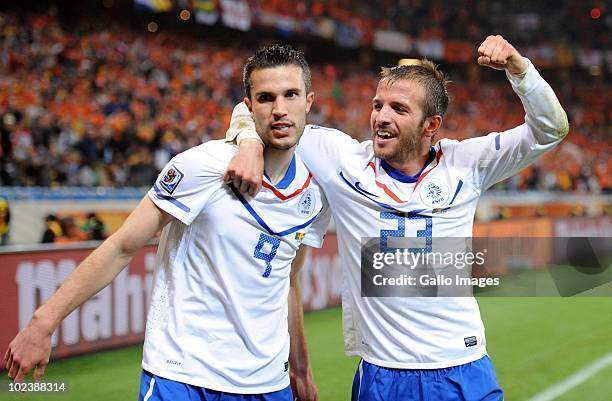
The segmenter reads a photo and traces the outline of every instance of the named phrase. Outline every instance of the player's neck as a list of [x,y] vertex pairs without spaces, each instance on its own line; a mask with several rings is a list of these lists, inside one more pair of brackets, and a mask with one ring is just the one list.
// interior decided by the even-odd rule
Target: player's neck
[[424,166],[428,159],[430,154],[429,149],[424,149],[402,158],[385,160],[385,162],[395,169],[400,171],[404,174],[410,176],[415,176],[422,171]]
[[264,168],[267,175],[271,182],[275,185],[283,179],[290,165],[294,155],[295,147],[287,150],[280,150],[267,147],[264,151]]

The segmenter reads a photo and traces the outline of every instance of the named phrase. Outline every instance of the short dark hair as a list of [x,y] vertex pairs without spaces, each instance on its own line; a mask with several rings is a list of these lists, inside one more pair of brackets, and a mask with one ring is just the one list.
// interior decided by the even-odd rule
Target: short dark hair
[[307,94],[311,89],[311,74],[309,66],[302,51],[295,49],[288,45],[273,44],[273,45],[258,49],[252,56],[247,59],[243,69],[243,82],[246,95],[250,100],[251,90],[251,76],[252,72],[261,69],[270,68],[287,65],[294,65],[301,68]]
[[423,103],[424,118],[436,115],[444,116],[447,110],[449,102],[449,98],[447,86],[450,82],[442,71],[438,69],[438,66],[429,60],[423,59],[409,65],[403,65],[390,68],[383,67],[380,74],[381,82],[384,80],[389,85],[401,80],[410,80],[415,81],[423,85],[425,92],[424,105]]

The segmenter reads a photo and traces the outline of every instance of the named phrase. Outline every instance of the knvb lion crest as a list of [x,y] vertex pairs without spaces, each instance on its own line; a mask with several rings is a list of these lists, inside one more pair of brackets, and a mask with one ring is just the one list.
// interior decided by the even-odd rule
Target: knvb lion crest
[[173,165],[171,165],[166,171],[164,175],[159,182],[161,187],[166,191],[171,194],[172,194],[182,179],[184,174]]
[[302,216],[307,217],[311,215],[315,209],[316,205],[316,199],[314,193],[312,189],[308,189],[301,197],[298,203],[298,211]]
[[431,179],[424,182],[423,183],[420,189],[420,193],[421,201],[429,207],[438,208],[444,205],[448,202],[449,196],[449,190],[447,185],[443,181],[436,179]]
[[441,197],[442,191],[439,187],[434,184],[428,186],[428,190],[427,197],[432,199]]

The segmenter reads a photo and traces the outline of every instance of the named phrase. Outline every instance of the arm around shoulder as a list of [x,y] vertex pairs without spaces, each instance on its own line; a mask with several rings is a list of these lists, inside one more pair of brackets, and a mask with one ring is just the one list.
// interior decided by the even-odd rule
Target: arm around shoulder
[[255,123],[245,103],[241,102],[234,107],[231,118],[230,125],[226,133],[226,142],[231,143],[236,143],[239,149],[237,153],[230,162],[224,175],[224,181],[232,181],[233,185],[241,192],[254,196],[258,193],[261,188],[263,176],[264,164],[263,154],[264,144],[256,131]]

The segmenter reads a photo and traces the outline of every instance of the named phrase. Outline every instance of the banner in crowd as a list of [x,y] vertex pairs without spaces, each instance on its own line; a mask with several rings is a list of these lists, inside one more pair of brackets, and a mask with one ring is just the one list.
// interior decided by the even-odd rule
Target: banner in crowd
[[248,31],[251,27],[251,15],[249,6],[246,0],[221,0],[220,3],[222,13],[221,17],[223,24],[231,28],[242,31]]
[[[270,9],[255,7],[253,15],[248,0],[192,0],[191,7],[194,13],[194,18],[199,24],[215,25],[220,17],[223,24],[233,29],[248,32],[254,23],[261,26],[272,27],[284,35],[290,35],[294,33],[304,33],[332,40],[339,46],[346,47],[371,46],[375,49],[397,53],[403,56],[424,57],[436,60],[443,60],[453,63],[473,62],[475,52],[474,43],[470,41],[445,39],[440,37],[418,38],[399,31],[374,29],[370,27],[365,28],[357,24],[324,16],[298,18],[293,16],[278,13]],[[566,45],[546,43],[534,46],[525,46],[521,52],[541,68],[579,66],[595,75],[600,75],[605,67],[612,73],[612,50],[601,50],[578,46],[573,48]],[[168,12],[177,7],[187,7],[188,2],[174,2],[170,0],[134,0],[134,5],[138,9],[156,13]],[[535,15],[519,14],[516,18],[516,25],[535,32],[539,23]]]
[[173,8],[173,4],[171,0],[134,0],[135,8],[151,12],[165,12],[169,11]]
[[214,0],[193,0],[194,14],[195,21],[201,24],[210,25],[214,25],[217,23],[219,16],[216,4]]
[[411,41],[409,36],[400,32],[384,30],[376,30],[374,34],[373,45],[376,49],[394,52],[407,55],[411,53],[412,47]]
[[[147,246],[137,253],[128,267],[115,278],[112,283],[70,314],[52,336],[53,357],[58,358],[139,343],[143,342],[148,305],[152,289],[156,246]],[[49,299],[74,268],[90,253],[92,249],[64,250],[0,254],[0,283],[3,300],[0,306],[0,312],[4,322],[0,331],[0,349],[5,350],[13,337],[27,324],[35,310],[44,302]],[[310,311],[340,304],[341,275],[339,267],[335,235],[328,235],[323,248],[313,250],[301,273],[302,292],[305,309]]]

